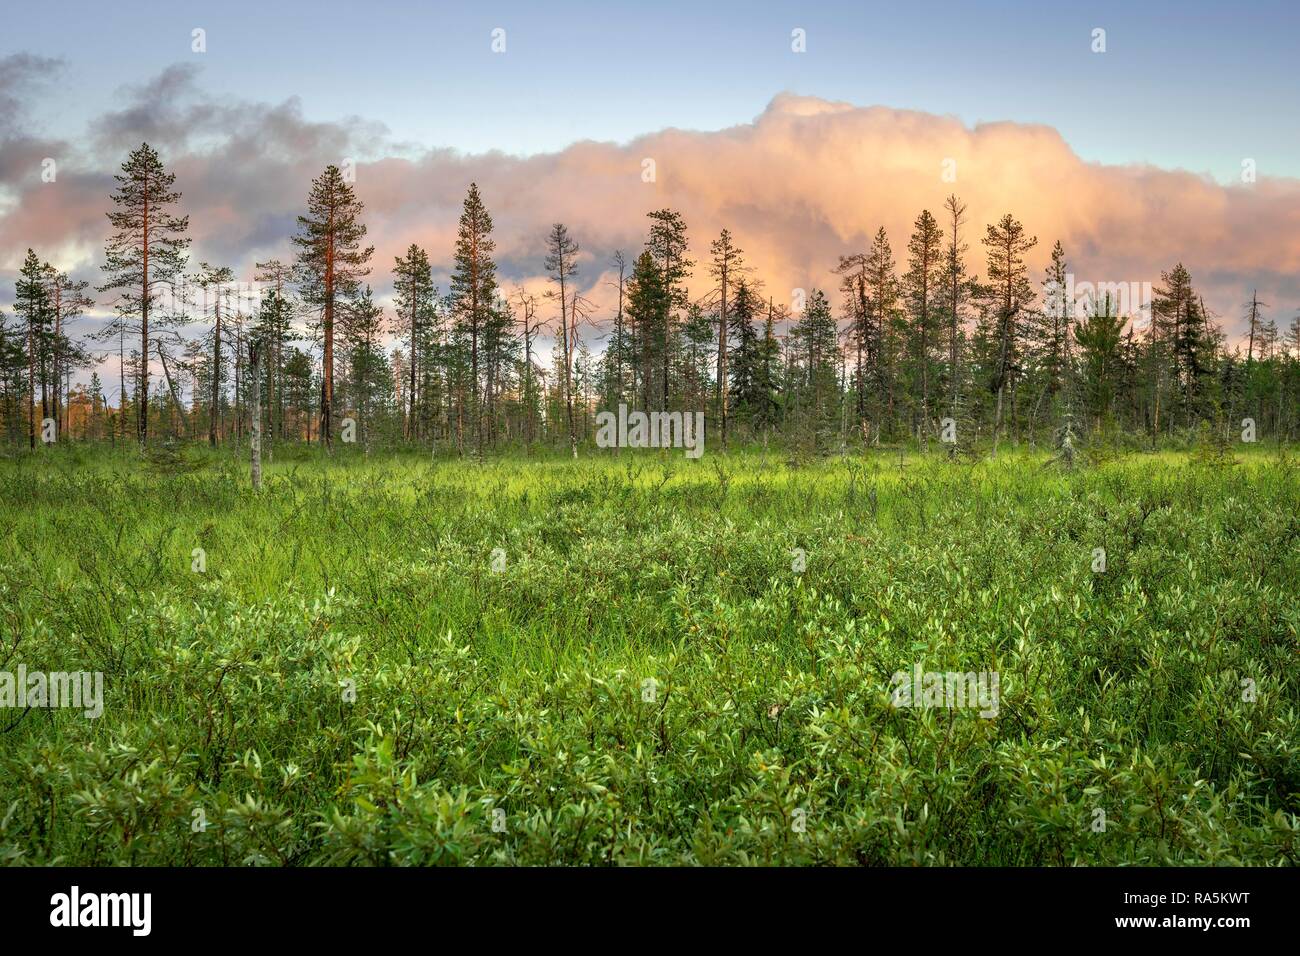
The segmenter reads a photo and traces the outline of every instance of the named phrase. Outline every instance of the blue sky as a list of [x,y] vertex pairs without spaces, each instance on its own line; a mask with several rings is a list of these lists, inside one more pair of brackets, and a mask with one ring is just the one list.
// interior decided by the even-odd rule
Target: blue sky
[[[198,62],[206,91],[264,103],[300,96],[307,119],[331,120],[353,114],[385,123],[397,139],[473,152],[495,149],[517,154],[554,151],[578,139],[621,140],[668,126],[710,130],[750,121],[780,90],[956,116],[968,123],[1003,119],[1053,125],[1084,160],[1114,163],[1139,162],[1209,174],[1223,182],[1237,177],[1242,156],[1255,157],[1261,173],[1300,176],[1300,72],[1294,61],[1300,33],[1300,3],[819,3],[452,3],[318,0],[308,5],[237,0],[223,3],[117,4],[66,1],[7,5],[0,55],[22,51],[66,59],[63,85],[43,102],[40,122],[52,134],[75,135],[88,119],[116,106],[119,87],[145,82],[173,62]],[[189,32],[197,26],[207,30],[207,53],[191,53]],[[497,26],[506,30],[506,55],[492,54],[489,34]],[[807,53],[790,52],[790,30],[807,31]],[[1107,52],[1091,54],[1091,31],[1105,28]]]

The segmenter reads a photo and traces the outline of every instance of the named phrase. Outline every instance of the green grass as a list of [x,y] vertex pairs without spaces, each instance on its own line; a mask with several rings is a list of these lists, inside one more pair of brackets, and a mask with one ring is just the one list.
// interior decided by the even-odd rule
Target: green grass
[[[103,671],[106,712],[96,721],[70,710],[0,710],[0,859],[13,864],[1280,864],[1300,855],[1300,466],[1275,452],[1255,451],[1228,465],[1170,454],[1132,456],[1066,473],[1029,454],[963,464],[880,453],[796,465],[752,450],[688,461],[680,453],[472,462],[292,451],[267,467],[262,495],[248,491],[246,463],[196,448],[184,468],[75,446],[0,462],[0,670]],[[1000,713],[891,707],[890,675],[919,663],[927,670],[999,672]],[[1107,571],[1091,571],[1096,547],[1107,549]],[[206,572],[192,571],[194,548],[206,552]],[[792,570],[794,548],[806,551],[806,571]]]

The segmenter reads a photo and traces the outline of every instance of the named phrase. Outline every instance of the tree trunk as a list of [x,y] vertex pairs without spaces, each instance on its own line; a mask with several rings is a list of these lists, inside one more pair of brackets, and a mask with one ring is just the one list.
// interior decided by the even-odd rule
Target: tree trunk
[[251,398],[251,428],[250,437],[251,481],[254,492],[261,491],[261,438],[262,434],[261,415],[260,371],[259,360],[260,346],[250,345],[249,353]]
[[220,293],[218,292],[214,307],[215,312],[211,399],[209,427],[209,446],[216,448],[218,441],[218,415],[220,395],[221,351],[221,328]]

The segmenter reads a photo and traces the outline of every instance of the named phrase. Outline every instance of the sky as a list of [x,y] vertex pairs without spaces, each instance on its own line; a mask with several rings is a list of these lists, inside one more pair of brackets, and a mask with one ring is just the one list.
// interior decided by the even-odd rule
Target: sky
[[[458,206],[470,179],[478,181],[495,218],[505,284],[540,285],[543,232],[562,218],[584,247],[584,289],[598,304],[607,301],[613,249],[637,250],[649,210],[672,205],[686,215],[697,260],[720,228],[729,227],[778,301],[794,288],[831,287],[838,255],[859,251],[882,224],[901,260],[914,215],[955,191],[970,205],[972,257],[985,223],[1010,210],[1039,238],[1034,277],[1058,238],[1081,281],[1154,281],[1181,258],[1230,332],[1254,287],[1284,327],[1300,305],[1300,71],[1295,68],[1300,3],[1112,3],[620,3],[246,2],[16,3],[4,0],[0,53],[0,308],[12,301],[12,278],[27,246],[76,275],[98,281],[112,170],[145,138],[177,174],[194,235],[194,258],[227,263],[248,274],[255,259],[284,255],[311,179],[327,163],[353,157],[376,255],[373,281],[383,302],[393,257],[413,241],[425,246],[445,278]],[[45,157],[59,164],[55,183],[40,180]],[[642,181],[645,159],[655,160],[655,182]],[[944,160],[954,161],[955,182],[940,179]]]

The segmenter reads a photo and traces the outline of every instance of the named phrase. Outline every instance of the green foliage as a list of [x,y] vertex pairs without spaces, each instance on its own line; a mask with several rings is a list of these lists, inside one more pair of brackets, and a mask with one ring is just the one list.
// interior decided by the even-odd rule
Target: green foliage
[[[891,454],[811,460],[795,470],[754,451],[694,463],[677,454],[453,464],[372,455],[341,446],[332,460],[276,458],[257,497],[221,455],[203,450],[194,470],[146,469],[132,456],[51,454],[0,463],[0,669],[103,671],[106,709],[97,721],[70,710],[0,710],[0,862],[23,865],[608,864],[1295,864],[1300,790],[1300,609],[1300,484],[1293,461],[1248,450],[1236,468],[1213,468],[1177,455],[1125,457],[1067,472],[1041,467],[1045,456],[959,464]],[[916,664],[937,671],[998,671],[1002,695],[996,720],[965,710],[893,708],[889,676]],[[1092,571],[1094,548],[1106,549],[1106,571]],[[206,572],[192,571],[195,547],[206,553]],[[792,550],[806,552],[806,570],[793,570]]]

